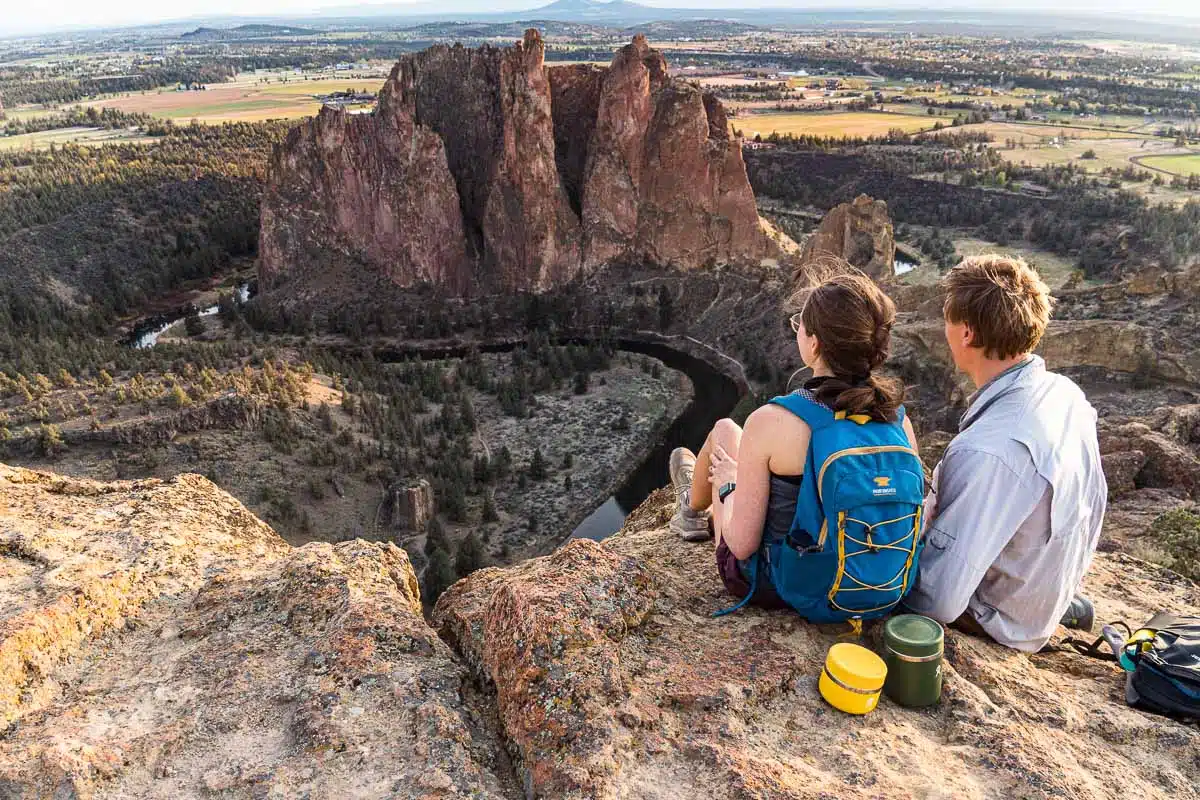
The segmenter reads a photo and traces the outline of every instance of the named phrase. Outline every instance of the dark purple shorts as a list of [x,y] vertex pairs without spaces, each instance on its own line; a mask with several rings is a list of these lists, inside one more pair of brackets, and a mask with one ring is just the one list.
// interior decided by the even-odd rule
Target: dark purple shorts
[[[728,592],[738,598],[743,598],[750,592],[750,585],[743,573],[737,557],[733,554],[723,540],[716,548],[716,563],[718,572]],[[759,573],[754,596],[750,601],[752,605],[768,609],[778,609],[787,608],[787,604],[778,596],[766,575]]]

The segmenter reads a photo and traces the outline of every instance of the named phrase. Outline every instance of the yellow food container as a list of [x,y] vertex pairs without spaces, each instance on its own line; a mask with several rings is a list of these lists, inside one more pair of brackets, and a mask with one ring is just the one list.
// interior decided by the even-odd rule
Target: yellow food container
[[847,643],[839,643],[832,646],[828,653],[824,670],[819,681],[820,692],[824,699],[837,709],[848,713],[860,715],[867,714],[877,706],[887,672],[885,662],[872,651],[858,645]]

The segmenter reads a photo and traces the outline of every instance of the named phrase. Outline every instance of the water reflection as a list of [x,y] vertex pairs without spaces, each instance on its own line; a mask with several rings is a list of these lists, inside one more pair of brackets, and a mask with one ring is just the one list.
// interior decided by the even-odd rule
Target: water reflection
[[611,497],[594,511],[578,525],[572,534],[572,538],[580,538],[600,541],[617,532],[621,528],[628,513],[626,509],[622,507],[616,497]]
[[[187,313],[181,313],[156,327],[141,333],[134,339],[133,346],[139,349],[147,348],[155,345],[159,337],[170,328],[186,317]],[[250,297],[250,286],[248,282],[240,285],[237,289],[237,294],[240,302],[245,303]],[[219,305],[214,305],[198,311],[198,316],[205,317],[216,315],[219,311]]]

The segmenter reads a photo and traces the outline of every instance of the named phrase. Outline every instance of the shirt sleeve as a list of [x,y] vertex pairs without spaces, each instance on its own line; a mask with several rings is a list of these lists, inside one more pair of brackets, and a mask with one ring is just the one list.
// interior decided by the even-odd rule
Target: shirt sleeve
[[905,602],[913,610],[944,623],[953,622],[966,611],[970,600],[991,566],[1035,508],[1044,490],[1033,480],[1035,472],[1021,477],[997,456],[981,450],[950,450],[939,466],[932,497],[926,503],[925,547],[919,563],[920,571],[918,584]]

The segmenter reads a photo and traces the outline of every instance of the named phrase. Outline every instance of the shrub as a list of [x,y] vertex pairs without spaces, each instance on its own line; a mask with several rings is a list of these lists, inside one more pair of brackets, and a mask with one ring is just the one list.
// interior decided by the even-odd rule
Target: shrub
[[54,425],[47,425],[43,423],[41,426],[38,439],[38,449],[43,456],[51,457],[66,447],[58,428]]
[[1155,544],[1166,553],[1165,566],[1193,580],[1200,580],[1200,517],[1195,512],[1184,509],[1175,509],[1162,514],[1152,523],[1150,531],[1155,540]]
[[169,393],[167,399],[170,406],[174,408],[182,408],[190,405],[192,401],[184,389],[180,385],[175,384]]

